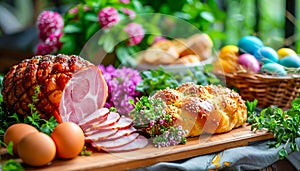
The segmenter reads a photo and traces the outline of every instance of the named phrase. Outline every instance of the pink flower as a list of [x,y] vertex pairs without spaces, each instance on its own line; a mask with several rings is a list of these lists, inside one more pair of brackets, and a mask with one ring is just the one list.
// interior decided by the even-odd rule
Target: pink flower
[[143,40],[145,34],[145,30],[143,28],[140,24],[135,23],[131,22],[133,23],[129,23],[125,28],[125,31],[128,33],[129,39],[126,44],[130,46],[138,44]]
[[115,8],[111,7],[106,7],[99,11],[98,15],[98,19],[101,26],[101,27],[105,28],[109,28],[116,24],[120,20],[119,17],[118,11]]
[[130,2],[130,0],[119,0],[120,3],[129,4]]
[[58,32],[62,32],[62,30],[64,26],[64,22],[62,17],[59,13],[51,11],[43,11],[39,16],[37,20],[37,23],[39,31],[39,37],[41,40],[45,40],[53,33]]
[[153,41],[152,44],[153,44],[162,40],[163,40],[167,39],[163,36],[156,36]]
[[78,12],[78,6],[76,6],[72,8],[67,12],[70,14],[77,14]]
[[135,18],[136,17],[136,13],[134,11],[127,8],[122,8],[121,11],[128,16],[129,16],[129,17],[131,20]]
[[53,33],[43,42],[41,42],[37,45],[37,49],[36,54],[39,55],[43,55],[50,54],[56,52],[61,48],[62,44],[59,40],[62,35],[62,33],[55,32],[57,33]]

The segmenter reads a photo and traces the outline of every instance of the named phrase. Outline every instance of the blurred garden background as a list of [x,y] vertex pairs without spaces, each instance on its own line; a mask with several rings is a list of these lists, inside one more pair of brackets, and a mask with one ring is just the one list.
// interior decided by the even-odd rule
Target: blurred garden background
[[32,56],[39,41],[36,21],[40,13],[45,10],[50,10],[58,12],[63,15],[76,4],[83,3],[94,6],[96,2],[101,7],[109,6],[113,4],[115,7],[119,3],[123,3],[137,14],[150,13],[159,13],[171,15],[182,19],[192,24],[202,32],[208,34],[213,41],[215,50],[218,51],[222,46],[230,44],[235,44],[242,36],[253,35],[260,37],[263,41],[265,45],[270,46],[276,49],[283,47],[288,47],[294,49],[299,55],[300,51],[300,41],[298,33],[300,29],[300,17],[298,17],[300,12],[300,3],[295,0],[194,0],[166,0],[164,1],[156,0],[83,0],[79,1],[67,0],[0,0],[0,73],[6,72],[8,67],[19,62],[22,59]]

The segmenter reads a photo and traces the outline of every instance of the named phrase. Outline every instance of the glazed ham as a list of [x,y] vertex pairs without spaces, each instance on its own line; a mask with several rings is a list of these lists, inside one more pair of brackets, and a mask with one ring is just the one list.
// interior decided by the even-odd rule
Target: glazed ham
[[[103,77],[100,69],[88,61],[76,55],[67,55],[59,54],[55,55],[35,56],[29,59],[25,59],[18,64],[11,67],[9,72],[5,76],[3,80],[3,91],[2,89],[3,100],[6,106],[9,110],[17,113],[17,114],[26,116],[31,114],[31,111],[28,105],[33,103],[40,114],[42,118],[48,119],[53,115],[58,122],[67,121],[71,121],[77,123],[98,109],[103,107],[107,97],[108,93],[107,85]],[[37,99],[37,101],[33,102],[34,95]]]

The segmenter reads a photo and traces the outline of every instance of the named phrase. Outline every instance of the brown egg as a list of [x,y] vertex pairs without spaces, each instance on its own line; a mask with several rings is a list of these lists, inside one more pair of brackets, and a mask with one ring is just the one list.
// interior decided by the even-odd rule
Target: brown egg
[[51,137],[44,133],[40,132],[33,132],[24,137],[19,143],[18,146],[18,153],[20,157],[23,161],[25,163],[32,166],[42,166],[47,164],[52,161],[55,157],[56,153],[56,149],[55,144]]
[[68,159],[73,158],[79,155],[84,146],[84,134],[81,128],[76,124],[72,122],[63,122],[58,125],[53,131],[51,135],[51,137],[54,141],[56,145],[57,152],[57,156],[64,159]]
[[4,142],[7,146],[10,141],[14,142],[13,143],[13,153],[16,154],[17,154],[17,148],[18,144],[22,138],[29,134],[33,132],[38,132],[38,130],[34,127],[30,125],[22,123],[18,123],[18,124],[11,125],[6,131],[4,135]]

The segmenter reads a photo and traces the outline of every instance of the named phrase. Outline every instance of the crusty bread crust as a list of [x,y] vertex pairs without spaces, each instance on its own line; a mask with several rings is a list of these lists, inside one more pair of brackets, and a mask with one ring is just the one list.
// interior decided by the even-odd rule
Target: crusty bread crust
[[198,136],[203,133],[209,133],[211,134],[228,132],[235,128],[239,127],[245,123],[247,119],[247,109],[244,101],[238,93],[225,87],[213,85],[201,86],[191,82],[189,82],[181,85],[175,89],[169,89],[169,88],[156,92],[151,98],[161,98],[167,104],[166,111],[171,114],[176,120],[173,125],[181,125],[184,129],[188,131],[187,137],[191,137]]

